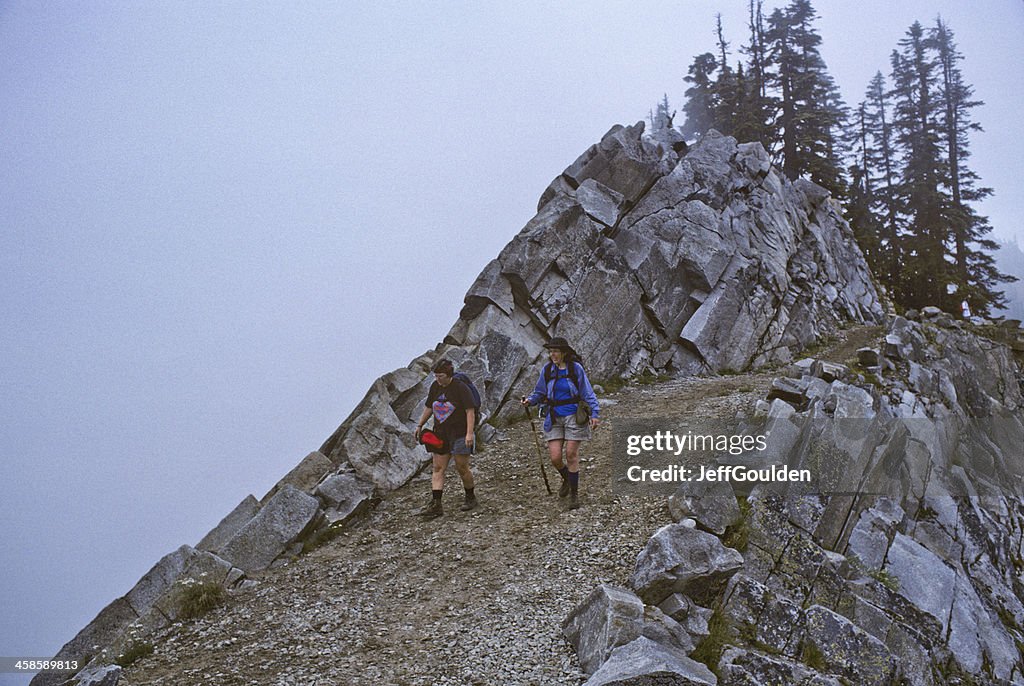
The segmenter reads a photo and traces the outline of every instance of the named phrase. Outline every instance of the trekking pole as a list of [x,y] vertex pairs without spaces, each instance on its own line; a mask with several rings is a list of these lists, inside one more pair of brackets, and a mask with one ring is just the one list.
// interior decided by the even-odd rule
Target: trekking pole
[[552,493],[546,472],[545,464],[545,460],[538,433],[534,419],[528,405],[524,405],[524,410],[529,418],[536,447],[539,459],[541,471],[548,494]]

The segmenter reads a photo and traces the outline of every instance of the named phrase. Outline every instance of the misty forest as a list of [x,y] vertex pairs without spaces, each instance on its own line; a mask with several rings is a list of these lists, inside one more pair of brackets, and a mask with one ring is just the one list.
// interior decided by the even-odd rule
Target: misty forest
[[[719,14],[716,50],[695,56],[688,69],[681,132],[689,140],[713,129],[742,141],[759,141],[788,178],[808,177],[841,201],[878,284],[904,309],[935,305],[948,312],[987,316],[1007,303],[999,286],[1017,279],[998,270],[992,253],[1000,246],[989,237],[992,227],[973,207],[992,192],[970,167],[970,133],[982,130],[971,114],[981,104],[959,67],[965,56],[958,51],[953,30],[939,16],[929,27],[915,21],[892,51],[889,65],[866,84],[863,99],[854,106],[844,103],[820,51],[822,40],[814,25],[817,15],[809,0],[797,0],[765,17],[761,0],[750,0],[746,43],[739,48],[737,60]],[[672,127],[676,114],[665,97],[649,115],[654,131]]]

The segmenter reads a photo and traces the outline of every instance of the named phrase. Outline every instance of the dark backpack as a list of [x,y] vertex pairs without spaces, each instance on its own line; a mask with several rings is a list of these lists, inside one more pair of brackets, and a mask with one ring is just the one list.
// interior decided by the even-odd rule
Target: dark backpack
[[460,381],[468,388],[472,397],[473,407],[477,414],[477,421],[479,421],[479,413],[481,406],[481,396],[478,390],[469,377],[469,376],[462,372],[456,372],[452,378]]

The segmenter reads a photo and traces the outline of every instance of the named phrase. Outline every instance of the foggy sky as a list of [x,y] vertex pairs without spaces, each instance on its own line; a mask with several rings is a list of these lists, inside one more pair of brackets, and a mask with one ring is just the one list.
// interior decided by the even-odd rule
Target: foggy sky
[[[335,430],[375,378],[435,346],[455,321],[465,292],[480,271],[531,217],[545,185],[612,126],[643,120],[663,94],[681,111],[686,70],[695,54],[715,50],[714,13],[720,10],[733,54],[746,39],[746,1],[631,3],[417,3],[151,2],[43,3],[17,0],[0,5],[0,380],[3,555],[0,655],[49,656],[171,549],[196,542],[248,493],[260,496]],[[859,103],[874,72],[889,73],[888,56],[915,18],[930,26],[941,12],[966,57],[961,69],[986,105],[974,112],[986,131],[973,136],[971,166],[997,194],[981,207],[1003,239],[1018,234],[1021,70],[1024,5],[1019,0],[819,2],[822,53],[849,106]]]

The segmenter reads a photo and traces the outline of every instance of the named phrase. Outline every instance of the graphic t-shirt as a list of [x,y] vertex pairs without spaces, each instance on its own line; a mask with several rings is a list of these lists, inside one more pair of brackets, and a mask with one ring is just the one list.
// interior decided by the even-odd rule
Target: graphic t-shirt
[[434,431],[447,440],[452,441],[459,438],[465,437],[467,430],[466,410],[473,408],[473,400],[469,389],[459,380],[453,379],[447,387],[443,387],[435,381],[431,386],[427,396],[426,407],[431,409],[435,420]]

